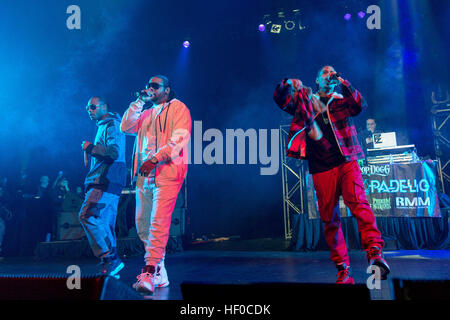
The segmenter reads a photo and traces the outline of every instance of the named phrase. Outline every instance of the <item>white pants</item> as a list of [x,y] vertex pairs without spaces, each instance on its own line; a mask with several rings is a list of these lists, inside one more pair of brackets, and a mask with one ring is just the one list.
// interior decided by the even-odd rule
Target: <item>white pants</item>
[[137,232],[145,247],[145,253],[144,258],[146,265],[151,265],[155,266],[164,264],[165,251],[169,235],[171,220],[171,216],[177,200],[177,196],[181,188],[182,184],[171,185],[156,187],[153,179],[139,175],[136,184],[136,226]]
[[115,194],[105,192],[99,189],[92,188],[87,192],[83,203],[79,213],[79,221],[84,229],[89,242],[95,256],[99,258],[111,257],[117,255],[116,242],[117,243],[115,229],[118,205],[120,196]]

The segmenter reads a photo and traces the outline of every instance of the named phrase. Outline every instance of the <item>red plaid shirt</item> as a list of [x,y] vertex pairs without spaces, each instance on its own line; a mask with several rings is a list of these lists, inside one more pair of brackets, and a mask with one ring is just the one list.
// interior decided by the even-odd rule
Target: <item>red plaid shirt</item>
[[[344,81],[342,88],[343,95],[334,93],[327,106],[327,112],[332,125],[332,129],[341,153],[347,161],[357,160],[365,157],[363,151],[358,141],[356,128],[351,117],[358,115],[367,105],[361,94],[355,89],[351,85],[348,81]],[[309,112],[306,110],[312,110],[311,103],[305,86],[299,89],[294,88],[295,92],[293,100],[291,93],[282,92],[277,86],[274,93],[274,99],[281,109],[293,115],[294,117],[291,124],[287,142],[287,155],[294,158],[307,159],[306,150],[306,130],[300,131],[306,126],[305,119]]]

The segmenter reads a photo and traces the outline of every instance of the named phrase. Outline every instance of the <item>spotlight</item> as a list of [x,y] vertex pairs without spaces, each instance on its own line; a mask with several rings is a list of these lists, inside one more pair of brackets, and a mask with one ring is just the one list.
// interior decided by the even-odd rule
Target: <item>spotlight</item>
[[186,48],[190,47],[190,42],[188,41],[184,41],[183,44],[184,47]]
[[279,34],[286,31],[292,33],[290,34],[296,35],[298,30],[302,30],[306,28],[306,26],[302,25],[301,18],[301,14],[300,9],[294,9],[294,10],[286,12],[284,10],[280,10],[273,13],[264,15],[262,21],[258,28],[260,32],[267,32],[273,34]]
[[279,34],[281,31],[281,27],[283,27],[279,24],[272,24],[271,31],[269,32],[274,33],[275,33]]
[[291,29],[292,31],[295,27],[295,22],[293,21],[285,21],[285,28],[290,31]]
[[348,13],[344,15],[344,19],[348,21],[349,20],[351,19],[351,15],[352,14]]
[[364,19],[365,13],[366,12],[361,11],[358,13],[358,17],[362,19],[363,17]]

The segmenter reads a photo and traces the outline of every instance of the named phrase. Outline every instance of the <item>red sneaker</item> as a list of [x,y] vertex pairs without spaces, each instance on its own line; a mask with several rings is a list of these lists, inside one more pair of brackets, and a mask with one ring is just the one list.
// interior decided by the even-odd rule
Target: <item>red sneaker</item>
[[137,276],[137,282],[132,285],[132,287],[136,290],[141,293],[144,293],[152,295],[154,292],[155,287],[154,284],[154,274],[149,273],[142,271],[142,273],[141,274]]
[[344,262],[344,264],[337,265],[338,272],[337,275],[337,279],[336,284],[355,284],[355,282],[353,278],[351,277],[351,273],[350,266],[347,266]]
[[136,290],[141,293],[144,293],[152,295],[154,293],[155,289],[155,268],[154,266],[146,265],[144,269],[143,268],[141,274],[137,276],[137,282],[132,285],[132,287]]

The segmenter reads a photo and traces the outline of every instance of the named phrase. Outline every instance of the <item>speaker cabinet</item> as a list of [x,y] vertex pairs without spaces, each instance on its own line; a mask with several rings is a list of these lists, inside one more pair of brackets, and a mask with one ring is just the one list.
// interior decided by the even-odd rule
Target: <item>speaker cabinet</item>
[[78,212],[71,211],[71,212],[64,211],[58,213],[57,218],[57,240],[76,240],[81,239],[85,237],[85,233],[78,219]]

